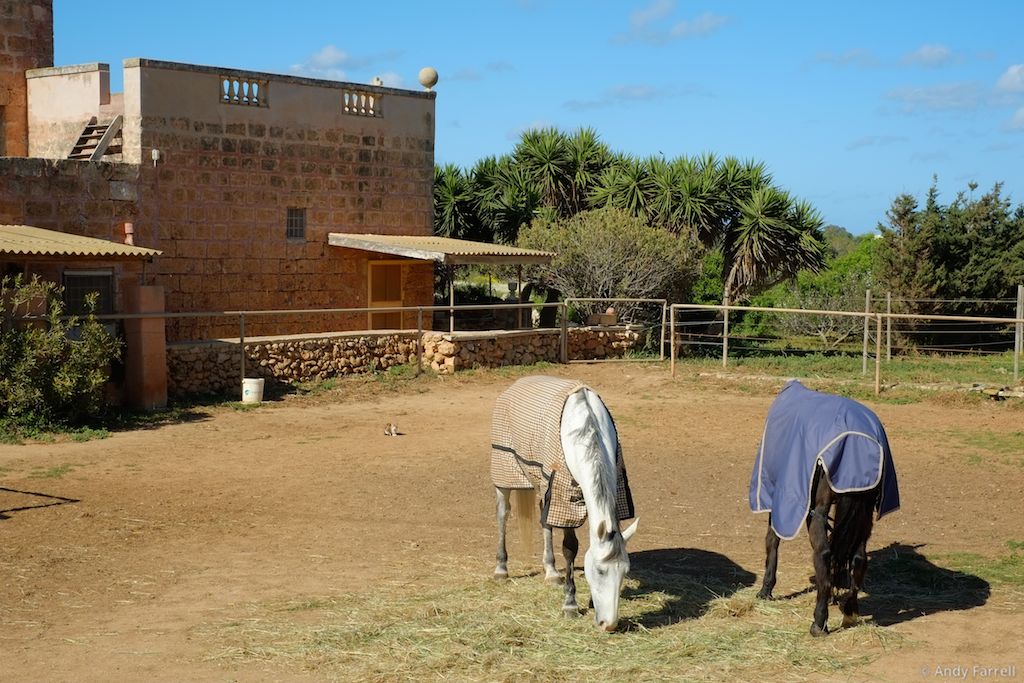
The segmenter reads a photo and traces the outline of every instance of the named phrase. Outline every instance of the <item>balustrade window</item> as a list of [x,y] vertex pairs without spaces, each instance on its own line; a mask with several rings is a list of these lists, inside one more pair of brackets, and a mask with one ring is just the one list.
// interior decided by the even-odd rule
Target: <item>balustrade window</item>
[[382,97],[378,94],[371,92],[350,90],[346,89],[342,91],[342,107],[344,113],[361,116],[376,117],[382,117],[381,104]]
[[231,77],[225,76],[220,79],[220,98],[222,103],[240,105],[262,107],[268,107],[268,81],[241,77]]

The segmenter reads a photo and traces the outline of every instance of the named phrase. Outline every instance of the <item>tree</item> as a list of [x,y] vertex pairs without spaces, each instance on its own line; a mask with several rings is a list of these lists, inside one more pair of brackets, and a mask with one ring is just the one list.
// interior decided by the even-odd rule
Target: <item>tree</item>
[[[520,233],[519,246],[556,252],[557,256],[550,265],[532,267],[528,272],[530,279],[541,286],[556,289],[568,297],[595,298],[665,298],[679,301],[687,291],[697,271],[700,258],[693,244],[660,229],[651,227],[643,220],[621,210],[606,208],[579,213],[571,218],[552,221],[536,220]],[[620,306],[618,311],[628,319],[631,308]],[[604,307],[594,305],[593,310]]]
[[[949,205],[940,204],[937,179],[933,179],[922,210],[913,196],[905,194],[896,197],[887,213],[888,225],[879,225],[881,240],[875,259],[875,271],[878,282],[894,294],[896,310],[918,314],[1009,315],[1013,313],[1012,304],[999,309],[991,302],[1000,299],[1015,300],[1016,286],[1024,280],[1024,206],[1012,207],[1009,199],[1002,195],[1002,183],[996,183],[990,191],[976,199],[964,192],[958,193]],[[965,328],[934,323],[911,323],[922,341],[930,342],[942,333],[944,343],[973,343],[978,329],[961,334]]]

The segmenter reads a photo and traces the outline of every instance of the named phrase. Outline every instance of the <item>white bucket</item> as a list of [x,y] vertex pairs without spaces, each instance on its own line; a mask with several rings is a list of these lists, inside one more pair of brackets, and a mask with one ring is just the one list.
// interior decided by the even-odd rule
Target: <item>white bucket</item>
[[261,403],[263,399],[264,382],[264,378],[244,378],[242,384],[242,394],[241,403]]

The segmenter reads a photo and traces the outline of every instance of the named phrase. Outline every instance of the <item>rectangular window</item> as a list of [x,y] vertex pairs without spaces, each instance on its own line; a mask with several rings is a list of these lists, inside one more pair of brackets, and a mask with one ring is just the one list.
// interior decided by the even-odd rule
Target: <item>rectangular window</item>
[[95,293],[97,297],[94,313],[98,315],[114,314],[114,303],[113,272],[105,270],[94,271],[64,271],[63,276],[64,298],[67,313],[73,315],[81,315],[88,312],[86,301],[90,294]]
[[306,209],[289,207],[286,216],[286,238],[290,240],[304,240],[306,228]]

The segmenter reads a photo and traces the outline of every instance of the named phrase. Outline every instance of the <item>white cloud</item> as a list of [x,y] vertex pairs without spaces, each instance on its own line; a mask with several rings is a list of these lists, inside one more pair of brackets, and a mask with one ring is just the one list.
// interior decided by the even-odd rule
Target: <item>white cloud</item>
[[940,111],[969,110],[976,109],[981,101],[981,90],[977,83],[971,82],[962,82],[919,87],[909,86],[892,89],[885,94],[885,98],[901,104],[904,113],[914,113],[921,110]]
[[350,61],[349,55],[344,51],[339,49],[333,45],[326,45],[310,57],[307,63],[311,68],[324,69],[335,68],[345,64]]
[[619,44],[632,43],[644,43],[654,45],[659,45],[682,39],[705,37],[711,35],[732,21],[730,17],[709,12],[705,12],[692,19],[677,21],[666,28],[660,28],[655,26],[665,20],[674,8],[674,2],[665,0],[656,0],[653,4],[632,13],[630,19],[630,29],[626,32],[613,36],[611,42]]
[[953,54],[949,47],[941,44],[926,44],[913,51],[904,55],[901,60],[901,64],[929,67],[939,67],[948,63],[952,60]]
[[621,84],[610,87],[603,93],[592,99],[566,101],[562,106],[573,111],[582,111],[614,106],[619,107],[640,103],[659,101],[674,97],[684,96],[713,97],[712,93],[703,87],[695,85],[688,85],[666,88],[645,84]]
[[925,151],[917,152],[911,155],[911,160],[914,161],[924,163],[934,163],[948,161],[950,158],[947,152],[939,150],[933,151]]
[[1024,106],[1016,111],[1014,115],[1007,125],[1008,129],[1016,131],[1024,131]]
[[[385,63],[393,60],[400,55],[401,51],[390,51],[378,54],[361,57],[356,57],[332,44],[328,44],[321,48],[308,57],[305,61],[292,65],[290,71],[294,74],[307,77],[334,80],[347,80],[351,78],[350,74],[352,70],[364,70],[376,64]],[[393,80],[402,80],[393,73],[389,73]],[[365,77],[368,82],[374,74],[370,74]],[[390,83],[386,83],[392,87],[401,87]],[[376,74],[383,78],[385,74]]]
[[674,0],[656,0],[651,4],[633,12],[630,16],[630,20],[631,26],[635,29],[641,29],[669,15],[674,8],[675,4]]
[[1009,67],[1001,76],[997,82],[996,89],[1002,92],[1024,92],[1024,64],[1016,64]]
[[846,149],[851,151],[867,147],[878,146],[884,146],[907,141],[908,137],[895,135],[871,135],[856,139],[847,144]]
[[488,63],[483,68],[469,67],[460,69],[451,76],[446,79],[451,82],[470,81],[480,81],[490,75],[510,72],[515,71],[515,67],[511,63],[500,61],[493,61]]
[[830,51],[819,52],[815,57],[816,62],[824,63],[839,66],[855,66],[865,68],[875,67],[879,65],[879,60],[871,51],[861,48],[852,48],[840,53],[834,53]]
[[681,21],[675,24],[668,33],[674,38],[679,38],[700,37],[709,35],[715,32],[722,27],[729,23],[730,19],[725,16],[706,12],[690,21]]
[[391,71],[387,71],[377,74],[383,82],[383,86],[394,88],[405,88],[403,76]]

